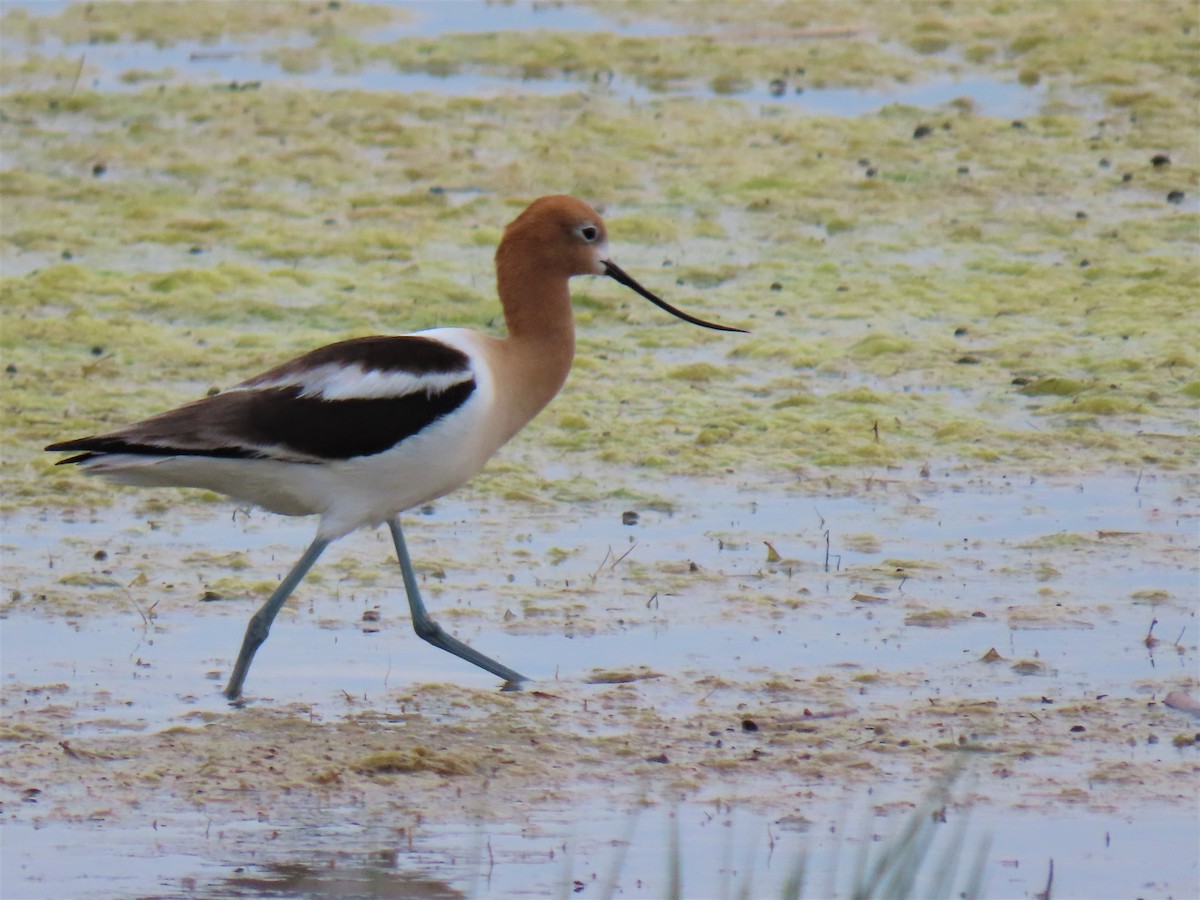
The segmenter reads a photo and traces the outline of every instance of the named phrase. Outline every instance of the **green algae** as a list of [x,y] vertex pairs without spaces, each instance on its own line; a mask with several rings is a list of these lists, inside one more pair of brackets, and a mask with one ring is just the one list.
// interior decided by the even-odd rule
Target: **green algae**
[[780,42],[767,42],[696,34],[660,35],[650,38],[610,34],[536,31],[532,32],[447,34],[436,38],[402,38],[385,45],[373,44],[345,35],[321,39],[305,54],[290,52],[269,56],[293,66],[312,66],[325,59],[341,72],[353,72],[370,63],[385,63],[401,71],[420,71],[443,76],[469,69],[500,73],[525,79],[572,78],[591,81],[597,73],[618,72],[653,90],[663,90],[688,80],[703,80],[716,95],[736,94],[749,88],[753,79],[769,78],[797,67],[805,67],[810,84],[868,84],[875,78],[907,79],[917,72],[917,61],[882,49],[862,37],[833,41],[819,53]]
[[477,766],[475,762],[461,754],[445,751],[436,752],[420,745],[402,751],[386,750],[368,754],[350,763],[350,768],[363,775],[373,776],[401,773],[431,772],[446,776],[475,774]]
[[[144,94],[18,91],[3,97],[3,146],[13,163],[0,177],[7,209],[3,253],[21,267],[3,280],[1,343],[16,371],[7,375],[5,502],[76,484],[37,455],[60,428],[91,430],[198,396],[335,337],[449,324],[499,331],[489,256],[502,226],[527,199],[560,186],[607,205],[616,258],[673,303],[753,330],[751,337],[710,336],[672,321],[611,285],[577,284],[581,356],[566,393],[514,448],[529,464],[479,482],[500,495],[548,498],[535,476],[540,447],[673,473],[755,468],[903,466],[932,457],[989,465],[1192,465],[1196,448],[1149,436],[1192,429],[1197,409],[1194,214],[1150,198],[1197,179],[1187,73],[1172,5],[1155,15],[1122,3],[1120,28],[1143,45],[1136,80],[1121,84],[1136,59],[1101,22],[1093,35],[1074,35],[1055,16],[1027,10],[977,17],[953,5],[933,13],[900,3],[854,9],[818,4],[779,11],[781,29],[845,29],[845,35],[763,47],[754,38],[656,39],[546,34],[498,35],[456,35],[367,48],[350,34],[315,29],[313,53],[351,69],[375,60],[402,67],[519,68],[528,75],[580,77],[600,62],[648,83],[775,75],[790,51],[815,85],[921,77],[941,70],[956,47],[973,48],[979,64],[1116,90],[1149,91],[1175,109],[1174,119],[1134,98],[1093,95],[1136,118],[1069,105],[1014,128],[960,104],[934,117],[940,127],[922,142],[911,136],[930,111],[898,106],[852,120],[762,112],[723,98],[673,97],[633,104],[594,94],[481,98],[310,91],[277,84],[246,93],[168,82]],[[914,58],[890,48],[867,67],[837,74],[845,59],[880,39],[949,53]],[[279,10],[227,28],[266,34],[308,28]],[[78,40],[87,17],[72,13],[39,21],[40,32]],[[131,26],[107,9],[93,25],[127,40]],[[176,40],[182,27],[163,20],[150,40]],[[48,381],[74,398],[69,409],[41,389]],[[1108,51],[1109,75],[1080,46]],[[1156,147],[1171,150],[1171,166],[1150,165]],[[865,180],[857,161],[866,156],[881,175]],[[452,205],[445,189],[477,188]],[[645,383],[677,384],[678,392],[645,391]],[[729,12],[745,24],[759,13]],[[624,441],[607,439],[619,421]]]
[[17,36],[32,44],[51,36],[69,44],[105,43],[148,41],[160,46],[170,46],[181,41],[212,43],[223,37],[272,34],[283,37],[296,33],[319,35],[340,29],[382,25],[405,16],[404,11],[379,4],[355,3],[328,3],[312,4],[263,1],[225,6],[209,4],[174,4],[164,7],[153,0],[134,0],[126,3],[112,4],[71,3],[52,15],[32,15],[21,7],[9,8],[0,19],[0,25],[9,36]]
[[1036,381],[1021,388],[1020,393],[1031,396],[1054,395],[1059,396],[1063,395],[1072,396],[1080,393],[1088,386],[1082,382],[1073,379],[1058,377],[1047,377]]

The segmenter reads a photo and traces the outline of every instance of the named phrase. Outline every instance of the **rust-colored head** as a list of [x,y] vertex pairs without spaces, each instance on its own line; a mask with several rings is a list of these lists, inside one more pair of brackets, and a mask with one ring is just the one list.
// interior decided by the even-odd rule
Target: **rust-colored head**
[[565,195],[552,195],[537,199],[507,226],[496,254],[497,266],[512,265],[533,265],[541,272],[566,277],[587,274],[606,274],[601,261],[607,256],[607,234],[601,217],[590,205],[576,198]]
[[508,303],[508,293],[516,294],[522,282],[530,284],[547,278],[564,280],[577,275],[607,275],[678,318],[700,326],[717,330],[739,332],[743,330],[704,321],[678,310],[646,289],[609,259],[608,238],[603,221],[592,207],[579,199],[565,195],[551,195],[537,199],[507,226],[496,253],[496,262],[501,284],[501,298]]

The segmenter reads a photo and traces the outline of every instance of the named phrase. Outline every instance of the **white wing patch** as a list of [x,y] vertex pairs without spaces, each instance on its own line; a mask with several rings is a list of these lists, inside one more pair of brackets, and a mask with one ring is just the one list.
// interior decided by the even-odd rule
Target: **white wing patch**
[[468,369],[446,372],[415,373],[401,370],[365,370],[359,365],[344,365],[330,363],[268,380],[256,379],[239,385],[228,390],[261,390],[285,387],[300,387],[300,396],[334,401],[339,400],[392,399],[417,393],[438,394],[454,386],[471,380],[474,374]]

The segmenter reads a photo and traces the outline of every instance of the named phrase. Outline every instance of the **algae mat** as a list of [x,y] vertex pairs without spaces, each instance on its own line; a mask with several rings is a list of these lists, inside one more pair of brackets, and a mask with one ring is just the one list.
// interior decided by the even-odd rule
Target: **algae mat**
[[[1197,695],[1196,607],[1198,27],[1186,3],[461,5],[127,4],[4,5],[0,73],[4,390],[4,892],[6,896],[382,896],[594,892],[662,896],[678,827],[688,896],[781,889],[802,847],[810,848],[809,894],[844,892],[847,863],[871,832],[891,832],[952,760],[971,759],[943,815],[948,827],[992,833],[985,894],[1040,892],[1053,856],[1057,891],[1182,896],[1196,890],[1196,722],[1175,700]],[[247,710],[227,710],[214,697],[248,611],[308,539],[308,524],[231,511],[205,493],[119,491],[53,468],[41,445],[175,405],[333,338],[445,325],[497,329],[490,256],[504,224],[532,196],[570,191],[603,205],[619,262],[675,304],[753,330],[738,339],[689,330],[601,282],[578,280],[579,361],[564,394],[466,490],[413,518],[414,552],[434,609],[451,630],[540,680],[517,696],[414,641],[398,601],[398,578],[378,535],[356,534],[319,566],[261,654]]]

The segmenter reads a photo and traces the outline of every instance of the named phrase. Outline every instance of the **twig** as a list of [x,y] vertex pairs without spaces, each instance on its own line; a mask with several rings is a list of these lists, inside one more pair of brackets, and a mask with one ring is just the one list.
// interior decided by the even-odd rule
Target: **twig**
[[1036,900],[1051,900],[1052,896],[1051,892],[1054,875],[1054,863],[1052,857],[1049,861],[1049,872],[1045,890],[1034,895]]
[[635,539],[629,549],[611,564],[610,569],[613,569],[631,553],[637,547],[637,542]]
[[151,624],[151,620],[154,608],[158,603],[157,599],[149,609],[150,617],[143,611],[128,589],[123,589],[124,594],[143,620],[144,629],[148,629]]
[[600,572],[611,556],[612,555],[611,546],[609,546],[603,559],[595,571],[591,574],[590,579],[594,584]]
[[68,96],[72,96],[74,93],[81,77],[85,62],[86,54],[81,54],[78,67],[71,86]]

